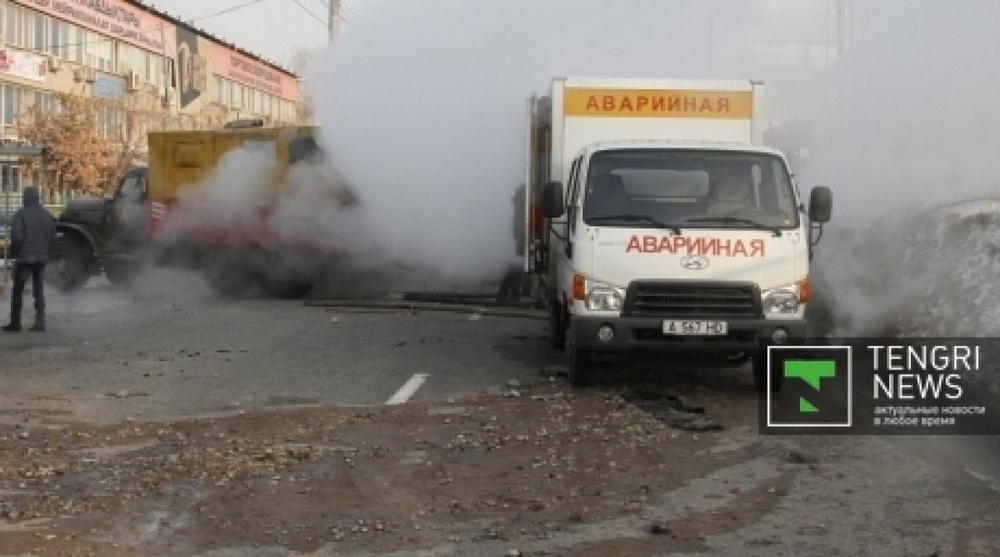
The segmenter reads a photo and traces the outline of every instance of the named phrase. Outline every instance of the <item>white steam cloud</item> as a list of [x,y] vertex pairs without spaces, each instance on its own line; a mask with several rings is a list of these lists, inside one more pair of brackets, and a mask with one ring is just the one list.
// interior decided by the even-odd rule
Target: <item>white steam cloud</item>
[[221,233],[271,239],[291,248],[295,246],[311,246],[331,256],[348,251],[347,235],[357,227],[356,212],[348,200],[348,195],[325,160],[313,159],[296,162],[285,171],[278,163],[273,150],[243,148],[231,150],[220,158],[216,167],[200,182],[180,189],[177,195],[177,206],[164,222],[162,235],[168,239],[183,239],[190,234]]
[[832,311],[836,333],[971,336],[987,334],[1000,328],[1000,304],[983,293],[991,290],[997,268],[997,204],[976,199],[1000,198],[1000,139],[995,132],[997,120],[993,107],[998,77],[982,65],[983,54],[1000,50],[1000,37],[993,25],[1000,13],[1000,4],[969,1],[943,3],[922,0],[908,1],[854,2],[853,23],[856,36],[832,71],[829,92],[830,104],[817,114],[812,158],[803,167],[807,183],[830,183],[834,192],[834,219],[817,251],[814,276]]
[[[772,2],[630,0],[626,2],[579,0],[570,3],[529,0],[435,0],[423,3],[373,0],[360,5],[336,42],[312,63],[308,81],[326,147],[338,169],[363,200],[369,227],[364,233],[396,260],[458,278],[495,278],[515,260],[512,234],[513,192],[522,179],[526,99],[533,93],[545,93],[551,77],[570,75],[695,78],[700,77],[753,78],[757,69],[725,57],[731,42],[718,41],[719,48],[713,47],[713,33],[740,39],[736,26],[741,22],[756,26],[758,36],[780,37],[789,22],[803,15],[803,9],[776,10]],[[792,88],[774,98],[791,97]]]
[[[629,77],[763,79],[768,83],[766,112],[771,122],[797,125],[777,146],[809,154],[797,162],[803,194],[814,184],[830,184],[835,196],[834,219],[817,251],[814,280],[839,313],[835,320],[855,334],[882,327],[896,316],[913,316],[912,323],[892,325],[902,332],[930,319],[905,310],[932,293],[947,298],[949,276],[928,262],[963,253],[960,239],[944,234],[939,214],[925,209],[992,194],[998,187],[1000,142],[992,108],[996,77],[978,62],[1000,48],[1000,34],[993,29],[1000,6],[972,0],[944,3],[929,0],[815,1],[785,0],[658,0],[546,2],[535,0],[433,0],[424,4],[394,0],[371,0],[351,6],[350,18],[338,40],[314,60],[307,78],[325,148],[339,175],[363,203],[349,212],[322,203],[322,193],[285,198],[276,225],[288,235],[338,238],[374,266],[394,263],[395,271],[469,281],[495,279],[515,260],[512,234],[513,192],[522,179],[525,98],[545,91],[553,75],[596,75]],[[963,285],[988,285],[990,266],[948,260],[964,269]],[[983,236],[974,253],[990,253],[993,239]],[[904,281],[925,281],[921,286],[898,288]],[[913,218],[930,219],[927,226],[913,226]],[[996,313],[983,307],[982,318]]]
[[830,87],[831,104],[818,115],[814,163],[806,176],[835,185],[838,223],[865,221],[880,212],[915,205],[931,206],[997,192],[1000,185],[1000,137],[995,133],[997,76],[982,65],[983,56],[1000,48],[1000,37],[993,24],[1000,15],[1000,4],[970,0],[944,3],[920,0],[856,2],[852,21],[856,38],[846,46],[843,58],[832,69]]

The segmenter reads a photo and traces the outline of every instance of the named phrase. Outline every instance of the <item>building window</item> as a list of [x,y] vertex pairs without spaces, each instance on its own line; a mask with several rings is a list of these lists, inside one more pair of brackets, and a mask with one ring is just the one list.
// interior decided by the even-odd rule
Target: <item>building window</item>
[[153,75],[154,73],[153,65],[152,54],[147,51],[143,51],[143,59],[142,70],[144,77],[145,81],[149,83],[154,83]]
[[171,85],[173,82],[173,78],[172,74],[173,70],[172,61],[168,58],[156,55],[155,58],[158,62],[158,75],[156,84],[162,86]]
[[20,193],[22,189],[22,168],[17,164],[2,164],[0,167],[0,179],[3,185],[3,191],[7,193]]
[[34,40],[33,49],[39,52],[48,52],[47,27],[48,29],[49,18],[41,14],[34,14]]
[[54,18],[48,18],[49,24],[49,31],[46,51],[50,54],[62,58],[69,58],[69,25]]
[[16,123],[16,118],[20,110],[20,99],[18,93],[17,88],[6,83],[3,87],[3,109],[2,122],[5,127],[13,127]]
[[223,104],[223,99],[224,83],[222,78],[218,76],[213,76],[213,99],[215,103]]
[[120,127],[121,117],[121,112],[119,107],[115,106],[103,106],[98,111],[98,130],[101,138],[117,141],[121,139],[121,131]]
[[34,37],[36,14],[26,9],[20,10],[20,17],[19,26],[20,30],[17,45],[23,48],[30,49],[34,48]]
[[91,41],[87,46],[87,52],[90,59],[87,64],[103,71],[114,72],[116,66],[114,41],[95,33],[88,33],[88,37]]
[[81,64],[84,62],[86,49],[85,44],[87,37],[86,31],[82,28],[75,25],[71,25],[72,37],[73,37],[70,43],[70,58],[76,62]]
[[4,30],[5,40],[12,44],[19,45],[21,41],[21,27],[20,23],[22,16],[23,8],[12,4],[7,4],[4,23]]

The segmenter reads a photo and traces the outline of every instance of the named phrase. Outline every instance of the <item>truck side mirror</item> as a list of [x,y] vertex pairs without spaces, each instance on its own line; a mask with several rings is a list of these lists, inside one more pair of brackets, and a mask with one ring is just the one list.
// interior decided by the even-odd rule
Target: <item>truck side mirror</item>
[[811,189],[809,207],[809,220],[815,223],[825,223],[829,221],[831,217],[832,207],[832,194],[829,188],[824,186],[817,186]]
[[545,216],[549,218],[557,218],[562,216],[565,210],[565,206],[563,194],[563,188],[561,182],[555,181],[549,181],[544,184],[542,188],[542,208]]

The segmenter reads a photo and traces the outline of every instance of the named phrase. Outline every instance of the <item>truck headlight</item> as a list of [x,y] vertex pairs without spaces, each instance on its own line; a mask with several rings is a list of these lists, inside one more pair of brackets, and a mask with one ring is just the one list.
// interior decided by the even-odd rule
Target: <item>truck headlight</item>
[[621,311],[625,296],[625,289],[623,288],[595,281],[588,281],[588,287],[585,299],[585,306],[588,311]]
[[765,316],[786,315],[796,313],[799,309],[800,302],[799,289],[798,285],[789,285],[767,290],[762,293],[762,306]]

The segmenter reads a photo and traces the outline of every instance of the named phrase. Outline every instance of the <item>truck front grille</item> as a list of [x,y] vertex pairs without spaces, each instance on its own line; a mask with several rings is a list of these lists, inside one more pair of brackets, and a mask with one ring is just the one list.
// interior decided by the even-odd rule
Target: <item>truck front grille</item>
[[732,316],[752,317],[761,315],[759,289],[754,283],[721,283],[658,281],[632,282],[629,288],[625,302],[624,314],[636,316],[671,316],[697,318]]

